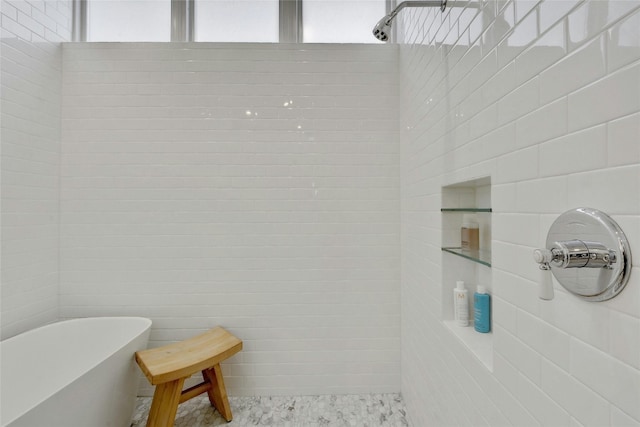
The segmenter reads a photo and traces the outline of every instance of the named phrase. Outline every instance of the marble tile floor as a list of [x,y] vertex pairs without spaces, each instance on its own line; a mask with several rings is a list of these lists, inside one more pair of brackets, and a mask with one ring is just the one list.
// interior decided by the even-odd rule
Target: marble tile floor
[[[231,422],[227,423],[210,404],[205,394],[180,405],[176,416],[175,427],[230,426],[318,427],[326,426],[333,427],[351,426],[366,427],[397,427],[408,426],[404,404],[399,394],[336,395],[314,396],[243,397],[228,397],[234,418]],[[144,427],[152,398],[140,397],[137,401],[131,427]]]

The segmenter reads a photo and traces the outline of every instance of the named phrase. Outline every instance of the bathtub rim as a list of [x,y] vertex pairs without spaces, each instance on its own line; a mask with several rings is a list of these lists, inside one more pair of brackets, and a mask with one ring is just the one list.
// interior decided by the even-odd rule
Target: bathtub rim
[[143,323],[148,325],[141,331],[143,332],[151,327],[153,322],[149,318],[138,316],[89,316],[87,317],[82,317],[62,319],[39,326],[20,333],[2,340],[0,340],[0,346],[4,343],[11,341],[19,337],[33,334],[39,331],[45,330],[59,325],[65,323],[74,323],[84,321],[89,321],[94,319],[98,320],[119,319],[133,320],[146,321]]

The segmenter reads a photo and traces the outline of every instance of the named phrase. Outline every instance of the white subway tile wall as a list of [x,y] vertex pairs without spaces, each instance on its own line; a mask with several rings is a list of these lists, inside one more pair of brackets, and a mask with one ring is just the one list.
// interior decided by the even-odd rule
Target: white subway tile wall
[[263,395],[394,392],[400,391],[399,178],[397,47],[392,45],[152,44],[88,44],[65,44],[64,62],[61,186],[61,316],[138,315],[153,319],[150,347],[189,337],[215,325],[222,325],[244,340],[244,350],[223,367],[231,395]]
[[32,1],[28,0],[2,0],[0,4],[1,31],[0,44],[2,66],[0,81],[2,96],[0,108],[1,112],[1,244],[1,339],[58,319],[59,199],[59,181],[62,56],[61,42],[69,40],[71,32],[71,0]]
[[[640,425],[640,263],[636,255],[630,283],[618,298],[599,304],[580,301],[556,285],[554,301],[537,300],[537,271],[530,252],[544,243],[548,228],[560,212],[582,205],[604,210],[622,225],[636,254],[640,245],[640,2],[636,0],[492,0],[454,4],[443,15],[435,9],[407,8],[397,17],[401,45],[157,44],[59,44],[70,39],[70,0],[1,1],[2,95],[2,301],[1,334],[4,338],[62,317],[141,315],[154,319],[151,347],[178,340],[221,324],[245,340],[245,350],[224,366],[230,392],[236,395],[402,392],[413,425]],[[492,176],[494,372],[488,371],[442,324],[441,186],[482,176]]]
[[[640,256],[640,153],[640,2],[636,0],[547,1],[493,0],[478,2],[460,2],[442,14],[435,9],[405,9],[399,17],[400,61],[402,336],[402,390],[413,425],[640,425]],[[439,316],[442,269],[439,250],[441,186],[482,176],[492,176],[493,231],[494,372],[490,372],[445,329]],[[543,246],[549,226],[561,212],[582,205],[604,210],[622,225],[630,241],[634,259],[630,284],[616,299],[603,303],[588,303],[571,296],[556,284],[554,301],[542,301],[537,298],[537,271],[531,257],[532,249]],[[415,239],[417,235],[430,235],[430,240]]]

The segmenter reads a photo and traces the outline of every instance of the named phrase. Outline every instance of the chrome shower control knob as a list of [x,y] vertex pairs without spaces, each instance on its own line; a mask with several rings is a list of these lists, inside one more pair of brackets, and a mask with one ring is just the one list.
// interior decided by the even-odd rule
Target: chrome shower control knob
[[533,256],[536,263],[541,264],[546,264],[550,263],[553,259],[553,254],[551,250],[547,249],[535,249],[533,253]]
[[583,207],[573,209],[563,213],[552,224],[546,237],[545,249],[534,249],[533,257],[539,268],[540,298],[547,300],[553,298],[553,284],[552,277],[569,292],[588,301],[605,301],[618,295],[628,282],[632,267],[630,244],[621,228],[611,217],[596,209]]

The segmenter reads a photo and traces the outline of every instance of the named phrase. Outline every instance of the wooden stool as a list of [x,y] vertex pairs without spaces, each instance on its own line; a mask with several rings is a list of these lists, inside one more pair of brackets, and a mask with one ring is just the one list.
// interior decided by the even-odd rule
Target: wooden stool
[[[135,357],[136,361],[151,384],[156,386],[146,427],[169,427],[173,426],[179,403],[180,404],[207,391],[210,402],[227,421],[232,421],[232,415],[227,396],[221,369],[219,363],[240,351],[243,345],[241,340],[220,327],[216,327],[202,334],[184,341],[156,348],[136,352]],[[198,371],[202,372],[204,381],[198,385],[182,390],[185,379]]]

